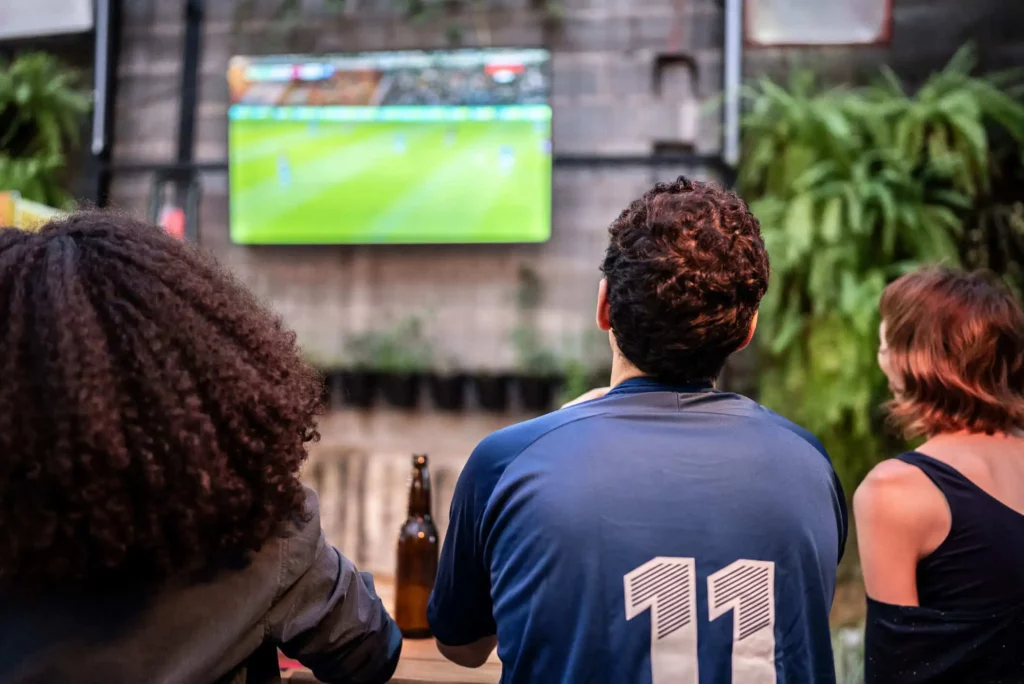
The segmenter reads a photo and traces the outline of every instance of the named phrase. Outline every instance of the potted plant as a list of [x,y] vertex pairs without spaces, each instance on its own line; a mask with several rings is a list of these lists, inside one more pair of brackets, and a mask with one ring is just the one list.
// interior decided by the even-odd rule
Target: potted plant
[[343,405],[364,409],[370,408],[374,402],[378,381],[378,373],[374,370],[372,362],[377,344],[377,333],[369,332],[351,338],[345,346],[349,362],[348,366],[329,374],[333,394],[338,397]]
[[409,368],[383,374],[380,380],[380,389],[385,400],[393,407],[403,409],[413,409],[418,404],[422,375],[417,369]]
[[307,363],[318,371],[323,382],[322,402],[326,407],[330,408],[335,394],[335,371],[337,364],[330,361],[327,356],[320,353],[318,351],[303,347],[302,352],[302,356]]
[[426,378],[427,385],[432,401],[437,408],[446,411],[459,411],[465,406],[465,388],[467,376],[463,373],[454,369],[454,365],[450,362],[440,366]]
[[544,347],[540,342],[536,331],[532,326],[522,325],[513,333],[513,341],[517,351],[520,374],[518,381],[519,398],[524,408],[532,412],[543,412],[550,409],[556,394],[556,390],[561,381],[559,360],[553,351]]
[[513,332],[512,342],[516,352],[519,375],[517,382],[521,404],[530,412],[544,412],[551,407],[559,380],[559,365],[557,356],[543,344],[537,330],[537,320],[544,297],[544,285],[536,271],[531,266],[523,265],[519,267],[516,303],[519,323]]
[[509,391],[511,380],[509,375],[501,373],[482,373],[474,376],[471,383],[479,406],[486,411],[495,412],[503,412],[507,410],[509,402]]
[[423,373],[429,368],[432,357],[432,347],[423,335],[422,322],[418,317],[411,316],[400,321],[390,329],[376,334],[374,338],[374,367],[380,372],[379,385],[382,395],[388,403],[397,408],[410,409],[415,407],[418,401]]

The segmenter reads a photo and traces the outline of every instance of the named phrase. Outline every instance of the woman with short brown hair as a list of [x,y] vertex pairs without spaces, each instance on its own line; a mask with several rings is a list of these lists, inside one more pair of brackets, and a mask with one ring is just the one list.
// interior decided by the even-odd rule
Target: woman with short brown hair
[[891,418],[910,438],[926,438],[918,449],[877,465],[857,490],[854,503],[862,567],[868,599],[866,664],[867,682],[1024,682],[1024,403],[1024,311],[1009,291],[992,277],[944,268],[929,268],[901,277],[882,294],[879,361],[892,389]]

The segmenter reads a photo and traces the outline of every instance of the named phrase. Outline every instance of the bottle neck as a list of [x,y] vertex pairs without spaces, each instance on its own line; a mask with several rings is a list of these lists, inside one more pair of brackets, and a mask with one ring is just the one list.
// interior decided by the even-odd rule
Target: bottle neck
[[408,513],[410,517],[431,517],[431,490],[429,474],[425,468],[419,467],[414,467],[413,472],[412,481],[410,489]]

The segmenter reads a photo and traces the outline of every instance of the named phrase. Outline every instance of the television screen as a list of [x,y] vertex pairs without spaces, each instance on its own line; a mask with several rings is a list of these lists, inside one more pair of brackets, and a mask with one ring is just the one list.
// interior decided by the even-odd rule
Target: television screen
[[229,127],[230,227],[233,242],[244,244],[490,243],[543,242],[549,238],[551,226],[551,108],[549,104],[549,52],[538,49],[489,49],[477,50],[380,52],[324,56],[234,57],[227,72],[230,92]]

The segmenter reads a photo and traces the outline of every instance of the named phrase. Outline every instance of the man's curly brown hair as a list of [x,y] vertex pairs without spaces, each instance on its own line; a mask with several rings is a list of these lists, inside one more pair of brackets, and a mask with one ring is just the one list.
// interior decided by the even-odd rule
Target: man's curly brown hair
[[681,383],[710,382],[718,377],[729,355],[738,350],[748,338],[750,326],[769,281],[769,261],[757,220],[739,196],[714,184],[687,180],[684,176],[672,183],[659,183],[623,211],[610,227],[610,241],[602,268],[606,280],[612,330],[621,354],[642,372],[663,381]]
[[38,233],[0,229],[0,507],[0,587],[22,590],[129,582],[152,582],[235,565],[266,541],[284,521],[307,515],[297,473],[306,455],[306,443],[317,438],[315,418],[321,407],[321,379],[301,359],[294,336],[247,291],[201,253],[152,226],[117,214],[84,212],[44,225]]

